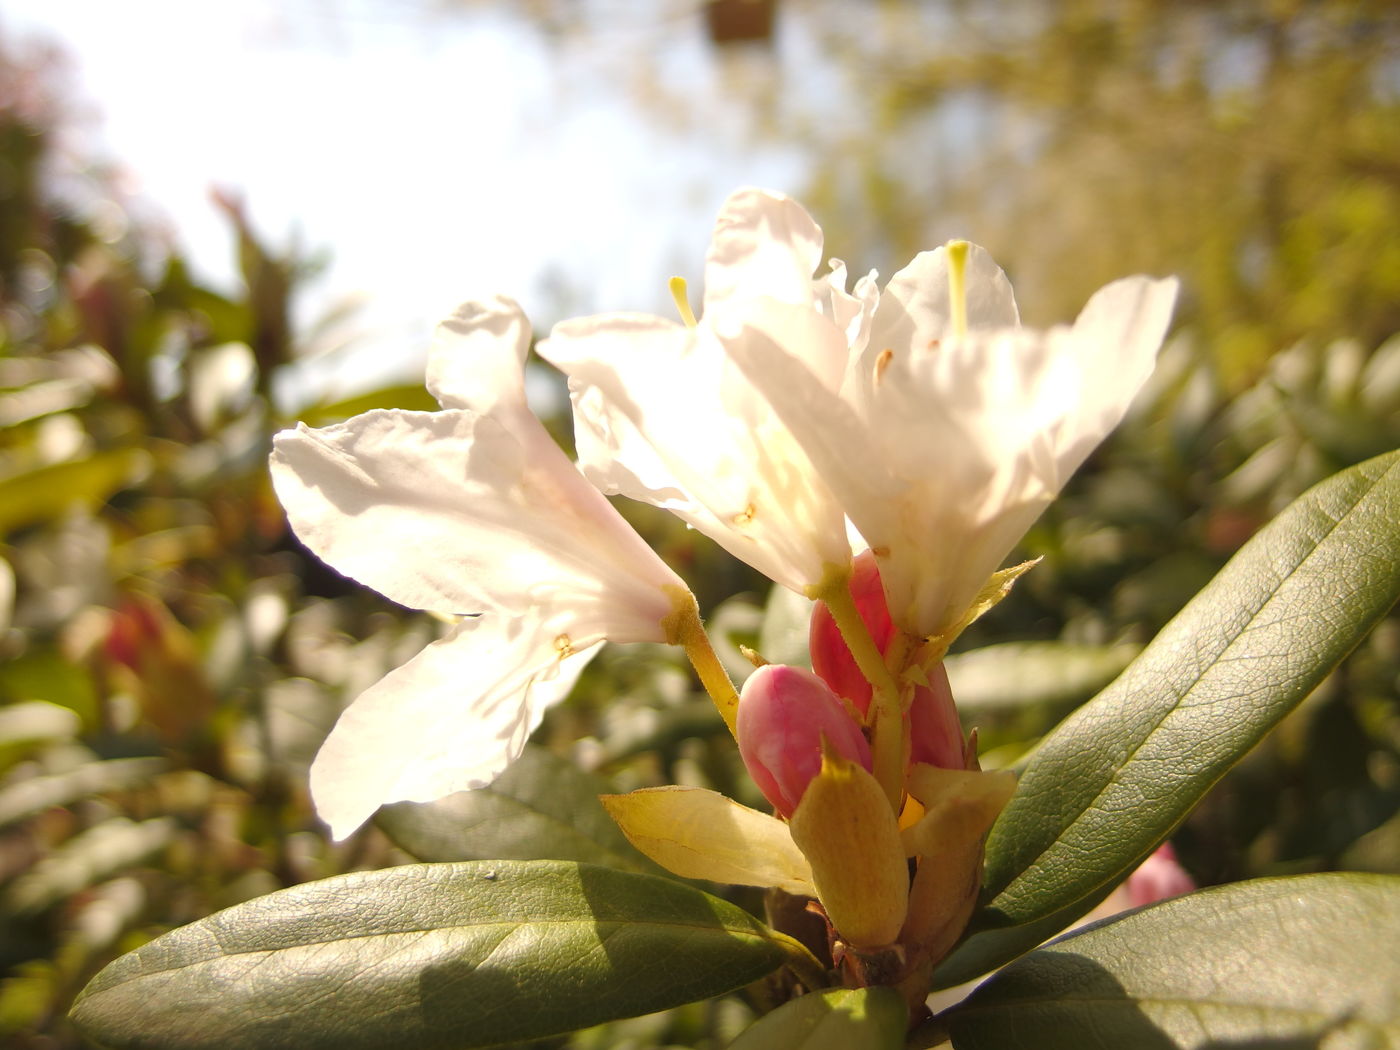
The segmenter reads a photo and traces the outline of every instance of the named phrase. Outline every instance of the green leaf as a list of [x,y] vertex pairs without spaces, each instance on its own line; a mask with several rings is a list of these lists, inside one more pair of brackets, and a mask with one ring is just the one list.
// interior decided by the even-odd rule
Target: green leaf
[[995,975],[963,1002],[938,1018],[950,1032],[955,1050],[1070,1050],[1222,1046],[1285,1048],[1400,1046],[1400,1000],[1396,996],[1396,945],[1400,943],[1400,877],[1371,875],[1327,874],[1251,881],[1192,894],[1092,926],[1027,955]]
[[903,1046],[908,1014],[901,996],[890,988],[872,987],[859,989],[833,989],[807,995],[792,1001],[760,1019],[741,1034],[730,1046],[730,1050],[897,1050]]
[[114,817],[84,831],[65,842],[8,885],[0,896],[0,914],[34,915],[60,904],[69,898],[129,868],[142,865],[169,846],[179,830],[173,818],[161,817],[135,823],[123,817]]
[[150,471],[151,457],[142,449],[122,448],[99,453],[85,459],[64,461],[0,479],[0,536],[20,527],[60,517],[76,506],[93,508],[103,503],[115,492],[141,480]]
[[609,788],[568,761],[542,748],[531,746],[488,787],[457,793],[431,803],[401,803],[381,808],[375,822],[400,846],[419,860],[439,862],[487,859],[528,860],[569,860],[649,873],[660,871],[631,845],[597,799]]
[[1112,681],[1137,654],[1137,647],[1130,645],[1104,646],[1073,645],[1059,642],[1031,642],[994,645],[948,656],[945,662],[959,711],[976,718],[1003,717],[1040,707],[1066,709],[1085,700]]
[[1308,491],[1249,542],[1110,687],[1060,725],[1031,756],[1017,791],[988,838],[984,894],[987,904],[976,930],[1003,930],[996,938],[973,936],[951,957],[937,976],[940,984],[957,983],[1032,948],[1044,935],[1044,920],[1070,921],[1086,912],[1152,851],[1203,795],[1333,668],[1395,601],[1400,581],[1400,453],[1391,453],[1342,472]]
[[494,861],[403,867],[336,877],[260,897],[163,936],[106,967],[77,998],[71,1017],[88,1036],[108,1046],[226,1050],[351,1050],[401,1046],[424,1050],[478,1047],[542,1037],[717,995],[753,982],[781,965],[788,950],[775,934],[738,907],[672,880],[571,863]]
[[69,805],[83,798],[106,791],[117,790],[145,784],[168,766],[163,758],[146,757],[90,762],[61,773],[21,779],[0,789],[0,828],[23,820],[51,807]]
[[801,665],[809,665],[809,625],[815,602],[781,585],[775,584],[771,590],[764,609],[758,644],[758,652],[771,663]]
[[309,426],[320,426],[341,421],[368,411],[378,409],[395,409],[421,411],[433,411],[439,408],[438,403],[421,383],[391,386],[356,395],[337,402],[307,406],[300,411],[298,418]]
[[81,728],[80,720],[73,710],[41,700],[33,700],[6,705],[0,708],[0,745],[17,747],[36,743],[70,739],[76,736]]

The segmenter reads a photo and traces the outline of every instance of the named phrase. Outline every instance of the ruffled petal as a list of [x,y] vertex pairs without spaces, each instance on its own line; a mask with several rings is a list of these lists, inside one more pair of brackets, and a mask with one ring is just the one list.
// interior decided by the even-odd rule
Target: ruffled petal
[[339,840],[353,832],[382,805],[398,801],[430,801],[461,790],[486,786],[516,758],[548,707],[562,699],[599,645],[597,639],[570,639],[568,617],[546,617],[537,610],[513,617],[489,615],[461,622],[448,634],[359,696],[340,717],[311,767],[311,790],[318,813]]
[[[893,276],[880,296],[866,352],[868,366],[873,368],[874,358],[886,349],[915,351],[933,346],[948,337],[951,314],[947,248],[940,248],[916,255],[909,264]],[[969,329],[1012,328],[1019,326],[1019,316],[1010,282],[986,250],[976,245],[969,245],[965,271],[967,321]]]
[[[577,441],[585,474],[606,491],[622,493],[671,511],[771,578],[799,591],[821,580],[826,564],[849,559],[843,514],[804,453],[743,375],[728,362],[707,324],[692,330],[636,315],[613,315],[571,321],[557,326],[538,351],[568,375],[574,400]],[[838,330],[809,308],[812,329],[803,345],[809,359],[822,361],[821,370],[837,384],[844,368],[845,345]]]
[[1119,422],[1153,370],[1156,357],[1168,329],[1178,293],[1176,278],[1158,280],[1137,276],[1113,282],[1095,293],[1078,317],[1069,335],[1080,381],[1077,411],[1066,416],[1055,432],[1054,452],[1060,486]]
[[526,410],[523,370],[530,343],[531,329],[519,305],[509,298],[498,296],[489,299],[464,303],[436,327],[429,353],[425,386],[445,409],[467,409],[483,415],[504,409],[512,413]]
[[537,422],[522,438],[495,419],[464,411],[425,413],[374,411],[317,431],[303,427],[278,434],[271,462],[274,484],[298,538],[329,565],[406,606],[454,615],[490,609],[517,612],[535,604],[569,609],[616,641],[664,640],[660,622],[673,608],[666,588],[684,586],[550,442]]
[[814,293],[812,277],[821,260],[823,240],[821,230],[802,206],[784,195],[749,187],[733,193],[721,208],[705,264],[704,309],[706,313],[723,302],[766,295],[786,302],[811,305]]

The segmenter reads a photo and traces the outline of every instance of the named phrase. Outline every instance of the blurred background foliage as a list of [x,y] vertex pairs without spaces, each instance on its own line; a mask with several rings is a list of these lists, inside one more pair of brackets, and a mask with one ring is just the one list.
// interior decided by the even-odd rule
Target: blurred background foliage
[[[721,725],[674,653],[650,646],[607,650],[541,731],[519,786],[434,807],[398,807],[344,844],[332,844],[308,807],[305,769],[341,706],[435,635],[435,622],[394,608],[308,559],[288,534],[264,470],[271,433],[298,418],[319,424],[375,406],[431,407],[416,384],[278,412],[270,393],[279,374],[312,351],[319,333],[294,327],[291,303],[316,260],[263,242],[231,195],[215,199],[236,234],[243,287],[229,294],[206,287],[95,157],[77,175],[54,162],[69,122],[61,67],[47,54],[0,53],[0,1009],[0,1038],[20,1048],[82,1045],[62,1017],[72,996],[104,962],[168,928],[272,889],[346,870],[420,859],[539,855],[528,814],[587,804],[593,791],[671,782],[708,785],[757,803]],[[715,47],[761,50],[786,19],[809,18],[842,73],[840,120],[787,83],[759,102],[762,134],[802,143],[813,156],[809,184],[789,187],[825,226],[830,252],[890,274],[916,251],[961,234],[985,243],[1008,270],[1030,323],[1068,319],[1096,287],[1127,272],[1178,273],[1185,287],[1174,335],[1133,414],[1026,539],[1024,554],[1044,559],[1002,606],[968,632],[950,664],[959,702],[995,762],[1011,762],[1070,709],[1107,682],[1256,529],[1313,482],[1400,442],[1400,16],[1389,3],[1048,0],[1031,4],[965,2],[777,5],[776,28],[759,0],[707,4]],[[1400,872],[1400,623],[1392,616],[1180,829],[1177,852],[1200,883],[1341,867]],[[739,675],[741,641],[776,660],[804,660],[804,608],[666,517],[628,507],[643,531],[692,584]],[[722,1045],[753,1013],[737,998],[574,1036],[574,1046]],[[535,0],[531,15],[560,39],[599,31],[564,0]],[[637,53],[638,100],[661,120],[685,118],[685,99],[657,96]]]

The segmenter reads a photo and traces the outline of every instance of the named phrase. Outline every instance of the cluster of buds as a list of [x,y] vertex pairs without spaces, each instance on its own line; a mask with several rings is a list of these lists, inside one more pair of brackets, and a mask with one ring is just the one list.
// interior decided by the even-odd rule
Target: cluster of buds
[[[785,665],[762,665],[746,682],[740,695],[736,730],[740,752],[753,779],[780,817],[786,819],[793,839],[810,864],[820,912],[826,919],[834,958],[849,982],[906,985],[912,999],[921,998],[931,969],[955,943],[969,919],[980,888],[983,837],[1015,787],[1012,774],[980,773],[973,739],[965,739],[941,658],[926,668],[917,663],[920,647],[903,637],[890,615],[875,555],[868,550],[856,559],[847,587],[864,632],[855,644],[873,647],[892,674],[876,684],[862,670],[829,603],[815,605],[809,632],[812,671]],[[881,731],[896,743],[888,748],[899,757],[896,783],[887,787],[877,779],[872,742]],[[880,723],[878,693],[893,681],[900,719]]]

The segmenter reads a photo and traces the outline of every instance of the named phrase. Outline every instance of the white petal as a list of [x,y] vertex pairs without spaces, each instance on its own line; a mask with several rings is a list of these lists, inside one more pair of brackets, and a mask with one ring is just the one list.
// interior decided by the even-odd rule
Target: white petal
[[705,273],[704,313],[725,300],[766,295],[783,301],[811,305],[813,293],[812,277],[822,258],[822,232],[800,204],[778,193],[750,188],[737,191],[726,200],[718,218],[706,260]]
[[339,840],[350,834],[384,804],[399,801],[431,801],[451,793],[488,784],[518,756],[548,707],[562,699],[599,646],[595,640],[561,661],[567,618],[546,619],[536,611],[518,617],[488,615],[465,621],[358,697],[343,713],[315,759],[311,771],[311,790],[318,813]]
[[483,415],[504,407],[516,412],[526,408],[522,371],[530,343],[530,326],[519,306],[514,301],[499,295],[491,299],[464,303],[437,326],[430,350],[426,381],[427,388],[445,409],[468,409]]
[[1114,282],[1097,291],[1076,320],[1071,333],[1081,379],[1080,407],[1056,435],[1056,457],[1061,484],[1120,421],[1153,370],[1156,357],[1170,323],[1178,290],[1176,278],[1157,280],[1136,276]]
[[[1116,425],[1148,374],[1170,317],[1176,282],[1128,278],[1097,293],[1072,329],[973,328],[962,338],[942,334],[947,281],[938,259],[922,257],[904,273],[904,287],[887,290],[878,309],[866,363],[838,395],[791,350],[799,308],[749,304],[743,336],[724,340],[730,357],[747,373],[811,458],[862,536],[881,554],[881,570],[895,622],[922,635],[949,628],[1093,447]],[[978,248],[969,261],[969,296],[980,286],[979,321],[1015,321],[1015,309],[1003,276]]]
[[[848,560],[843,513],[807,458],[750,383],[728,361],[706,324],[692,331],[652,319],[621,315],[573,320],[557,326],[538,351],[568,375],[574,396],[577,438],[585,473],[600,486],[668,509],[771,578],[799,591],[821,579],[826,564]],[[810,329],[798,343],[837,383],[842,372],[845,344],[838,330],[809,308],[803,312]]]
[[[880,296],[866,353],[865,368],[873,367],[875,357],[885,349],[900,351],[928,348],[949,336],[950,307],[947,253],[946,246],[920,254],[892,278]],[[969,245],[965,274],[967,321],[970,329],[1015,327],[1019,325],[1019,316],[1011,286],[1005,274],[986,251],[977,245]]]
[[659,621],[672,610],[665,587],[682,585],[607,502],[577,472],[531,416],[525,434],[512,433],[499,421],[464,411],[425,413],[375,411],[318,431],[303,427],[277,435],[271,463],[274,484],[298,538],[329,565],[409,607],[452,614],[494,609],[517,611],[538,603],[571,609],[615,641],[663,640]]

